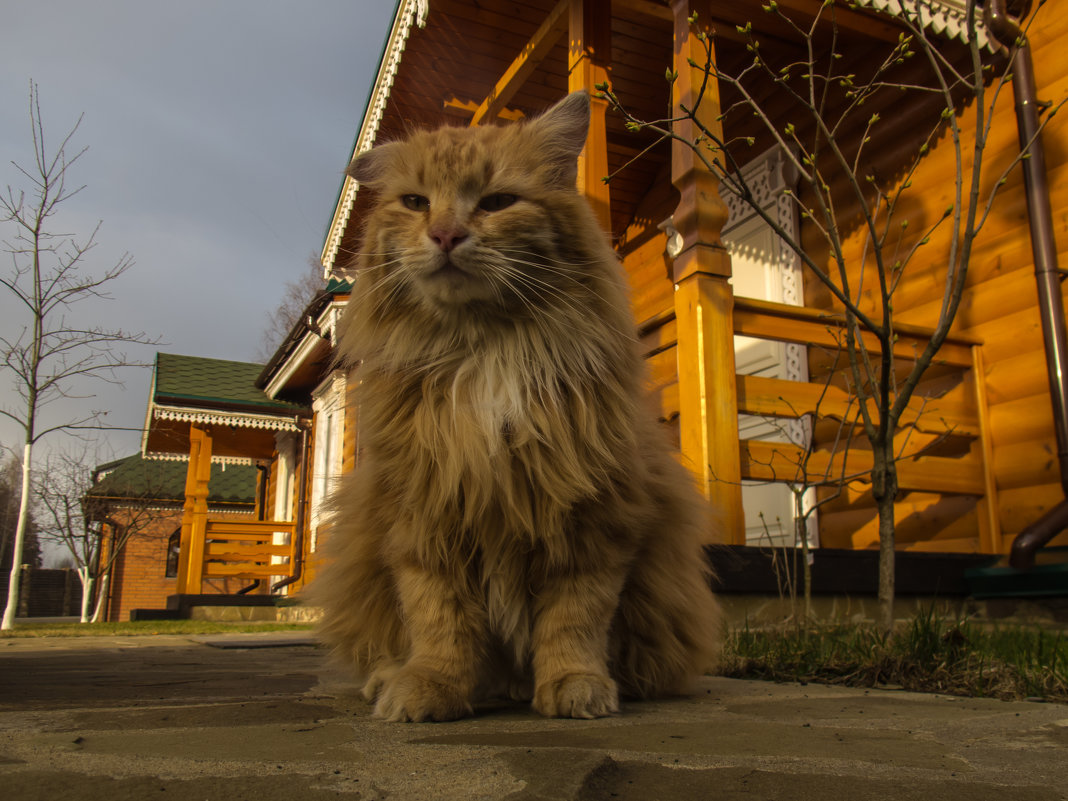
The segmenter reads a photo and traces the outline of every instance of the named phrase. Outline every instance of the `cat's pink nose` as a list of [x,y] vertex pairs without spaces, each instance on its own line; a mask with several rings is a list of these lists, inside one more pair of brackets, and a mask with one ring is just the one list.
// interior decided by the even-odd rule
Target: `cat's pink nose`
[[431,229],[427,234],[438,246],[444,252],[449,253],[457,246],[466,239],[468,235],[466,231],[460,228],[454,227],[441,227]]

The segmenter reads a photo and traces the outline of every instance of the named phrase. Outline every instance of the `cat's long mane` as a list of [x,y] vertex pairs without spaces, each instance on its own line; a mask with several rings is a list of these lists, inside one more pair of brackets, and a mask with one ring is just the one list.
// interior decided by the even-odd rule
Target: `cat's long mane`
[[[395,718],[453,717],[500,669],[535,682],[535,707],[547,714],[560,714],[566,689],[537,689],[547,674],[603,675],[607,663],[626,693],[641,695],[676,690],[710,661],[717,631],[699,548],[707,521],[686,474],[673,460],[643,399],[644,376],[620,265],[584,200],[575,191],[575,159],[585,139],[589,98],[577,93],[530,123],[500,128],[442,129],[376,148],[355,160],[349,172],[378,197],[367,220],[354,291],[339,334],[340,356],[358,384],[360,463],[338,491],[331,540],[333,562],[320,582],[325,638],[368,679],[368,693],[380,693],[378,713]],[[577,627],[586,632],[571,651],[593,654],[573,659],[603,666],[579,670],[546,641]],[[592,700],[573,707],[579,717],[612,711],[615,689],[605,675]],[[460,686],[455,699],[411,700],[435,692],[438,672]],[[464,647],[422,642],[448,630]],[[419,671],[419,691],[393,676]],[[566,600],[578,581],[589,598]],[[426,651],[444,651],[435,667]]]

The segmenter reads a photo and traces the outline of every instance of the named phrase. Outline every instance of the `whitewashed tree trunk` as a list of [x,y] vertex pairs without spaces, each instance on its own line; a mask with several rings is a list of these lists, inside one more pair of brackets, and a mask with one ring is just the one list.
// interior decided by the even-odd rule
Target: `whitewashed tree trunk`
[[99,582],[97,594],[97,598],[93,614],[90,623],[96,623],[101,622],[108,586],[109,574],[107,572],[99,578]]
[[12,551],[12,560],[7,601],[0,629],[9,630],[13,628],[18,608],[23,549],[28,518],[29,496],[31,487],[30,480],[30,473],[33,443],[28,441],[24,447],[19,514]]
[[90,573],[88,566],[81,566],[77,570],[82,586],[82,592],[80,622],[85,623],[89,622],[88,610],[92,594],[92,589],[94,581]]

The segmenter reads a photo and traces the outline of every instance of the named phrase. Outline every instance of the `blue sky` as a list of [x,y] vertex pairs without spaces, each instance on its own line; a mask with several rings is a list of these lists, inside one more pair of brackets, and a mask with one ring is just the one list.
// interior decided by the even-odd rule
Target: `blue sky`
[[[64,207],[60,227],[87,235],[99,219],[103,223],[89,265],[98,273],[129,251],[136,263],[112,288],[113,299],[84,305],[83,312],[100,323],[161,338],[160,351],[254,361],[261,347],[265,316],[279,303],[285,283],[303,273],[308,257],[319,252],[393,14],[394,0],[94,0],[40,0],[6,4],[0,35],[0,188],[22,180],[10,163],[31,157],[27,91],[31,78],[38,86],[46,136],[55,142],[85,113],[73,145],[90,149],[72,169],[72,180],[87,187]],[[122,389],[96,383],[90,406],[108,409],[111,425],[138,427],[143,423],[150,372],[129,371]],[[103,455],[124,456],[140,447],[138,434],[108,434]],[[10,297],[0,295],[0,331],[10,335],[19,326]],[[19,448],[19,429],[0,421],[0,444]],[[0,373],[0,404],[15,404],[8,375]],[[144,348],[131,356],[149,361],[157,348]],[[0,253],[0,270],[10,271],[10,258]]]

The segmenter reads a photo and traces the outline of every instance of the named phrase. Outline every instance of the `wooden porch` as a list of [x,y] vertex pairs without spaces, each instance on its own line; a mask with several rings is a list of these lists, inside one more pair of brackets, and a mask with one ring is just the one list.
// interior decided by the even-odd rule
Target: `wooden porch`
[[[310,411],[296,404],[271,400],[253,384],[263,365],[158,354],[142,450],[153,457],[187,459],[175,593],[180,596],[198,596],[206,592],[218,594],[272,594],[302,578],[304,546],[300,513],[305,496],[303,492],[294,492],[296,509],[289,509],[291,519],[271,520],[268,511],[272,488],[270,471],[277,446],[276,436],[299,437],[306,443]],[[254,464],[260,468],[254,513],[246,519],[210,513],[209,492],[213,463]]]
[[[401,3],[356,150],[403,135],[410,126],[430,127],[462,120],[471,126],[521,118],[571,91],[586,90],[593,100],[590,132],[579,162],[579,183],[603,227],[613,238],[633,288],[632,301],[663,420],[674,426],[682,457],[718,516],[709,542],[745,545],[742,482],[808,483],[826,498],[835,486],[844,486],[840,497],[820,509],[820,528],[836,548],[873,548],[876,522],[867,474],[874,460],[861,435],[843,440],[837,435],[856,413],[856,397],[826,356],[843,346],[842,322],[825,310],[736,296],[732,260],[722,234],[730,216],[716,179],[689,148],[677,142],[653,147],[608,112],[597,88],[607,82],[641,119],[659,119],[667,108],[694,107],[697,92],[704,91],[699,120],[706,130],[723,134],[719,88],[704,76],[705,45],[691,21],[695,15],[705,30],[715,23],[714,59],[732,69],[752,59],[734,25],[746,22],[749,11],[701,0],[527,0],[511,13],[492,3],[475,7],[457,0],[440,0],[421,13],[417,3]],[[902,422],[898,437],[900,481],[899,544],[904,549],[1005,553],[1005,511],[998,503],[982,338],[958,334],[944,344]],[[736,336],[803,346],[808,354],[809,378],[797,381],[740,373],[735,362]],[[339,254],[358,251],[359,220],[368,200],[347,179],[324,247],[323,264],[345,275]],[[740,414],[784,422],[810,420],[813,446],[738,437]],[[838,7],[839,21],[859,43],[895,41],[898,30],[855,9]],[[897,366],[906,369],[931,338],[930,328],[900,325],[893,355]],[[788,31],[770,28],[774,47],[797,48]],[[796,0],[789,7],[810,16],[822,5],[816,0]],[[667,234],[656,229],[669,216],[676,244],[666,256]],[[683,122],[673,130],[682,139],[695,140],[695,124]],[[865,342],[872,360],[882,357],[873,338]],[[678,77],[664,81],[665,66]]]
[[290,579],[297,577],[298,564],[296,526],[295,522],[264,520],[236,521],[231,518],[214,518],[208,515],[208,480],[211,468],[212,438],[210,430],[192,424],[189,434],[191,447],[182,522],[177,587],[179,595],[199,595],[204,581],[212,579],[242,579],[257,582],[268,582],[271,589],[282,586]]

